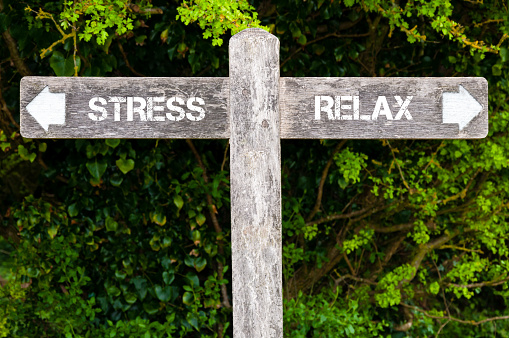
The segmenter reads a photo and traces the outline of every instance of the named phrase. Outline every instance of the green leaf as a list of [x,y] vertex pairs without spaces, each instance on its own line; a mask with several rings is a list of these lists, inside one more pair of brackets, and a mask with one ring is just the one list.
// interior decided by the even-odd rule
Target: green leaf
[[123,280],[125,279],[127,275],[124,271],[116,270],[115,273],[115,277],[117,277],[119,279]]
[[161,226],[165,225],[167,220],[166,215],[163,214],[161,210],[160,212],[154,211],[156,212],[151,213],[151,221]]
[[196,218],[196,220],[197,224],[201,226],[202,225],[205,223],[206,219],[206,217],[204,215],[200,213]]
[[105,228],[106,226],[107,231],[117,231],[118,225],[118,224],[113,218],[108,216],[106,219],[105,224]]
[[148,314],[152,315],[158,312],[159,310],[159,304],[158,304],[155,302],[144,302],[143,304],[143,308]]
[[289,26],[293,38],[298,39],[302,34],[300,29],[295,22],[291,22]]
[[197,314],[192,312],[188,312],[186,318],[186,319],[190,325],[191,324],[197,331],[199,331],[198,322],[198,318]]
[[502,62],[505,62],[509,60],[509,49],[505,48],[507,47],[502,47],[500,50],[500,55]]
[[183,206],[184,203],[182,197],[180,195],[176,195],[174,198],[173,203],[174,201],[174,203],[177,207],[179,211],[180,211],[180,210]]
[[172,239],[170,237],[166,236],[164,237],[163,238],[162,246],[165,247],[167,247],[171,245],[172,241]]
[[184,260],[184,263],[189,267],[194,267],[194,257],[192,257],[189,255],[187,255]]
[[297,40],[298,43],[302,45],[305,45],[307,43],[307,39],[305,35],[303,33],[302,36],[301,34]]
[[127,303],[130,304],[134,304],[136,302],[137,298],[135,294],[130,292],[126,294],[125,293],[124,297]]
[[139,276],[132,278],[131,281],[135,286],[135,287],[140,299],[141,300],[145,299],[148,290],[147,287],[147,280],[140,276]]
[[53,224],[49,227],[48,232],[48,233],[52,239],[54,239],[58,231],[58,226],[57,226]]
[[74,217],[78,215],[78,210],[77,205],[78,204],[74,203],[68,206],[68,213],[70,217]]
[[[53,51],[52,55],[49,60],[51,68],[52,68],[57,76],[72,76],[75,74],[74,65],[74,60],[72,55],[66,58],[64,56],[61,52],[57,51]],[[76,57],[76,65],[78,68],[78,73],[81,65],[81,59],[78,57]]]
[[32,162],[35,160],[36,156],[36,154],[34,153],[30,153],[27,148],[22,145],[18,145],[18,153],[22,159],[28,161]]
[[93,178],[97,179],[95,180],[100,180],[100,179],[106,170],[107,168],[107,164],[103,161],[98,162],[95,158],[94,161],[86,162],[86,166]]
[[109,296],[116,297],[120,295],[121,293],[120,289],[118,288],[114,285],[111,286],[106,289],[106,290]]
[[119,139],[106,139],[105,141],[106,145],[107,145],[112,148],[116,148],[119,145],[121,140]]
[[206,266],[207,262],[205,258],[201,257],[197,257],[194,261],[194,266],[198,272],[201,272]]
[[156,285],[154,288],[155,293],[158,299],[163,302],[167,302],[171,299],[172,295],[172,288],[169,286],[163,287],[159,285]]
[[174,273],[170,273],[166,271],[162,274],[165,284],[170,285],[173,281],[175,278]]
[[116,161],[116,163],[117,167],[125,174],[126,174],[134,168],[134,164],[135,164],[134,160],[130,159],[128,159],[126,160],[121,158]]
[[123,181],[123,177],[117,173],[114,173],[110,178],[110,182],[113,186],[117,187],[120,186]]
[[36,268],[30,267],[27,270],[27,276],[31,278],[35,278],[39,277],[40,273],[40,270]]
[[145,35],[141,35],[136,37],[135,36],[135,41],[137,45],[143,45],[145,40],[146,40],[147,36]]
[[183,299],[183,303],[187,305],[191,305],[194,301],[194,294],[191,292],[185,292],[182,299]]
[[498,76],[502,75],[502,64],[496,64],[492,66],[492,73],[494,76]]

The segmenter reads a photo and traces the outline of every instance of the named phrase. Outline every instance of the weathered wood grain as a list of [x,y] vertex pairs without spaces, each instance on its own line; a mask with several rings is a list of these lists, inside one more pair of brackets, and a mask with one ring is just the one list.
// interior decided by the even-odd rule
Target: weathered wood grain
[[[280,78],[281,138],[364,139],[398,138],[419,139],[484,138],[488,131],[488,84],[484,78]],[[333,98],[340,96],[359,96],[359,119],[355,121],[353,108],[341,110],[340,119],[330,120],[326,112],[322,112],[319,120],[315,119],[315,96],[328,96]],[[458,123],[444,123],[443,109],[444,93],[459,93],[448,98],[451,103],[453,118],[468,119],[467,110],[476,105],[475,100],[480,104],[480,113],[460,130]],[[375,109],[376,102],[380,96],[385,96],[394,120],[390,120],[384,115],[379,115],[377,120],[362,120],[362,116],[371,117]],[[407,108],[413,120],[408,120],[405,115],[396,121],[396,115],[400,108],[395,96],[399,96],[403,103],[407,97],[413,96]],[[460,95],[460,86],[467,90],[474,100],[470,106],[468,94]],[[345,104],[353,106],[351,98]],[[343,115],[351,120],[342,119]],[[320,102],[324,107],[327,102]],[[331,109],[335,113],[335,105]]]
[[[21,84],[21,132],[24,137],[33,138],[230,138],[228,96],[230,84],[229,78],[89,78],[23,77]],[[425,139],[438,138],[484,138],[488,131],[488,86],[485,78],[280,78],[281,138],[345,138],[368,139],[391,138]],[[452,119],[461,117],[465,97],[481,107],[480,113],[464,126],[459,125],[444,117],[444,109],[455,109]],[[339,106],[339,118],[330,119],[328,112],[322,111],[319,120],[316,119],[316,96],[333,98],[352,97],[345,104],[352,108],[341,109],[342,103],[334,104],[331,110],[334,114]],[[41,103],[35,100],[43,90],[47,90],[46,98],[42,101],[47,107],[39,114],[46,114],[47,129],[26,109],[33,100],[33,105]],[[153,102],[153,120],[142,121],[136,111],[140,98],[148,106],[156,97],[165,102]],[[385,97],[393,119],[382,113],[375,122],[372,118],[377,102],[381,96]],[[204,105],[194,104],[204,109],[204,118],[198,121],[192,119],[201,114],[189,110],[186,103],[192,97],[203,98]],[[90,109],[90,101],[94,98],[103,98],[105,105],[95,100],[94,105],[105,107],[107,114],[106,119],[98,121],[91,119],[90,114],[100,118],[101,113]],[[62,121],[50,115],[57,109],[58,93],[65,93],[65,116]],[[184,101],[171,104],[183,108],[184,116],[179,120],[179,113],[168,111],[167,100],[176,96]],[[408,97],[412,97],[407,106],[411,120],[405,115],[397,116],[402,104]],[[132,122],[127,120],[127,109],[129,97],[134,110]],[[353,111],[354,97],[358,97],[358,120]],[[115,104],[119,107],[119,121],[115,121]],[[109,102],[116,97],[124,98],[126,102]],[[446,95],[452,104],[444,105]],[[319,105],[326,106],[327,102],[320,100]],[[460,95],[463,87],[468,94]],[[167,117],[168,112],[174,120]],[[396,96],[403,100],[398,102]],[[191,119],[187,118],[189,112]]]
[[[216,139],[229,137],[228,110],[228,78],[135,78],[113,77],[107,78],[33,77],[23,77],[21,84],[21,132],[24,137],[31,138],[201,138]],[[50,124],[47,131],[27,110],[27,106],[48,86],[49,93],[65,93],[65,124]],[[94,100],[95,105],[105,107],[108,116],[102,121],[91,120],[89,113],[101,118],[102,113],[90,109],[90,100],[97,97],[104,98],[106,105]],[[187,101],[194,97],[202,98],[205,104],[201,105],[196,101],[192,101],[193,106],[203,107],[205,116],[200,121],[193,121],[187,117],[188,112],[191,118],[199,118],[201,113],[187,109]],[[152,100],[153,120],[147,118],[147,106],[144,110],[146,121],[142,121],[140,115],[135,109],[141,105],[140,101],[140,97],[148,107]],[[176,101],[171,105],[181,107],[184,112],[183,118],[178,120],[181,116],[179,112],[169,110],[167,104],[171,97],[179,97],[185,104],[180,104]],[[52,100],[57,101],[58,98],[48,94],[39,104],[49,104],[49,109],[42,106],[42,113],[51,117]],[[125,102],[118,102],[120,121],[115,121],[115,103],[109,99],[115,97],[125,98]],[[132,122],[127,120],[127,109],[129,97],[134,98],[130,103],[134,110]],[[170,114],[174,120],[169,119],[166,114]],[[41,107],[33,107],[33,109],[41,109]]]
[[233,312],[233,329],[235,338],[248,337],[283,337],[281,207],[281,173],[279,97],[279,40],[274,36],[260,29],[246,29],[231,38],[229,47],[230,67],[230,165],[232,230]]

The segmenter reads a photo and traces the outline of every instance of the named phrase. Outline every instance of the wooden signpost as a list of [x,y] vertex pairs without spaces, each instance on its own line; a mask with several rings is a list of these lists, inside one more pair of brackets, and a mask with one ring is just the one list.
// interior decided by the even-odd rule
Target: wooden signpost
[[21,134],[29,138],[229,138],[230,142],[233,300],[233,323],[234,337],[283,337],[283,332],[280,138],[359,139],[399,138],[420,139],[484,138],[488,131],[488,86],[485,78],[279,78],[279,39],[260,29],[246,29],[230,39],[230,73],[228,78],[82,78],[24,77],[21,83]]

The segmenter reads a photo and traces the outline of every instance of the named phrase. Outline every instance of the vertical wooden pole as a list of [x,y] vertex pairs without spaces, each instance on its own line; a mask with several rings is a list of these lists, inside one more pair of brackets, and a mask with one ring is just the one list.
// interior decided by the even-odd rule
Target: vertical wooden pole
[[230,112],[230,162],[232,238],[233,306],[233,324],[234,338],[249,337],[283,337],[281,212],[281,165],[280,142],[279,85],[279,39],[262,29],[245,29],[231,38],[229,46]]

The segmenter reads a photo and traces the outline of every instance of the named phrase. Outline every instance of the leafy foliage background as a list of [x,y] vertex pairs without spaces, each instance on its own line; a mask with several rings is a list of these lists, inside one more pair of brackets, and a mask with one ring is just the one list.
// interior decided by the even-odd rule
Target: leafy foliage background
[[204,0],[182,2],[101,0],[87,1],[0,1],[0,284],[0,337],[201,336],[205,337],[232,336],[228,141],[162,140],[27,140],[19,136],[19,84],[22,76],[228,76],[227,46],[230,35],[246,27],[264,27],[281,40],[281,76],[484,76],[489,82],[490,134],[483,140],[282,140],[284,312],[285,337],[454,336],[483,337],[508,335],[508,163],[508,10],[506,3],[498,1],[344,1],[302,0],[226,1]]

